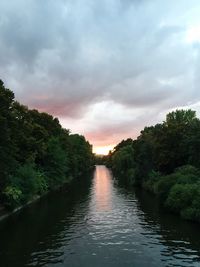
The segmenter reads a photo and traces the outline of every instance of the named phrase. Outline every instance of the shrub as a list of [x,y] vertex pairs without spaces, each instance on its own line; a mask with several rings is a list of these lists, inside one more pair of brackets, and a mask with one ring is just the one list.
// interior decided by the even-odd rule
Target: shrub
[[48,191],[48,186],[47,179],[44,174],[40,173],[42,172],[37,171],[35,179],[36,179],[35,184],[36,182],[36,193],[40,195],[41,195],[46,192]]
[[176,185],[177,180],[179,177],[175,174],[170,174],[172,175],[162,176],[161,177],[159,181],[155,183],[154,187],[154,191],[159,197],[163,202],[165,201],[168,195],[171,188],[175,183]]
[[186,185],[181,184],[177,184],[175,185],[174,185],[170,191],[170,192],[165,204],[171,210],[180,213],[182,217],[189,220],[193,220],[200,221],[200,184],[184,184]]
[[183,175],[191,175],[200,176],[200,172],[199,169],[198,169],[195,167],[191,165],[186,165],[182,166],[176,169],[175,172]]
[[30,163],[26,163],[18,168],[15,174],[9,177],[9,185],[5,191],[5,196],[7,196],[6,202],[7,200],[8,205],[15,206],[26,203],[27,201],[31,200],[33,196],[44,193],[47,189],[47,184],[44,176],[40,172],[36,170],[34,164]]
[[19,205],[20,205],[22,195],[22,191],[18,188],[14,186],[7,186],[4,191],[3,193],[6,201],[5,202],[6,207],[10,209],[13,209]]
[[185,185],[181,184],[175,184],[171,189],[169,193],[168,197],[165,203],[165,205],[171,209],[171,210],[176,212],[180,212],[188,207],[190,207],[192,206],[192,202],[196,193],[197,193],[197,187],[196,185],[192,185],[186,184]]

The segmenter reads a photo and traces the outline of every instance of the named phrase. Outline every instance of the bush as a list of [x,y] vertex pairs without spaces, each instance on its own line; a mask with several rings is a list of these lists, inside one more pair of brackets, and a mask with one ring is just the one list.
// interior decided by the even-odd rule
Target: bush
[[169,209],[175,212],[180,213],[182,217],[189,220],[193,220],[200,221],[200,184],[184,184],[186,185],[181,184],[178,184],[174,185],[170,191],[170,192],[165,204]]
[[187,165],[180,167],[176,169],[175,174],[178,176],[177,183],[182,184],[193,184],[198,182],[199,180],[200,182],[200,173],[198,169],[190,165]]
[[179,184],[175,184],[171,189],[169,193],[168,197],[165,203],[165,205],[171,209],[171,210],[176,212],[180,212],[186,208],[191,206],[192,205],[192,201],[197,190],[196,185],[191,185],[185,184],[187,185]]
[[182,211],[181,212],[181,216],[186,219],[198,221],[200,222],[200,184],[196,184],[195,187],[196,185],[196,190],[195,195],[193,195],[192,203],[191,206]]
[[34,164],[30,163],[26,163],[18,168],[15,174],[9,177],[9,186],[6,187],[4,194],[6,198],[6,202],[8,206],[13,207],[24,204],[33,198],[35,195],[44,193],[47,189],[47,183],[44,176],[40,172],[35,169]]
[[5,191],[3,193],[6,200],[5,205],[7,208],[12,209],[13,209],[19,205],[20,205],[21,200],[22,196],[22,191],[18,188],[14,186],[7,186],[5,189]]
[[35,184],[36,182],[36,190],[37,194],[41,195],[46,192],[48,191],[48,186],[47,179],[44,174],[40,173],[42,172],[37,171],[35,179],[36,179]]
[[199,169],[198,169],[195,167],[191,165],[186,165],[182,166],[176,169],[175,172],[183,175],[192,175],[200,177],[200,173]]
[[154,185],[154,191],[159,197],[163,202],[165,201],[168,195],[171,188],[177,181],[179,177],[175,174],[170,174],[172,175],[162,176],[161,176],[160,180],[157,181]]

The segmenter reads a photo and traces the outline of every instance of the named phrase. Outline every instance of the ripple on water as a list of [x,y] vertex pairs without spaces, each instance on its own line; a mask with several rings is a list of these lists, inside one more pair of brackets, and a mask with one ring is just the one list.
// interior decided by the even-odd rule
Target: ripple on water
[[[141,197],[135,193],[125,188],[121,188],[114,183],[110,172],[104,166],[98,166],[94,176],[91,188],[74,188],[74,194],[70,195],[68,203],[67,197],[64,192],[56,196],[56,198],[47,200],[47,205],[37,204],[33,217],[21,216],[19,224],[7,224],[0,233],[1,237],[0,250],[0,262],[3,262],[6,267],[40,266],[51,267],[103,267],[168,267],[172,266],[185,267],[200,267],[200,238],[198,229],[187,223],[183,225],[171,215],[163,215],[156,211],[152,211],[153,205],[149,209],[149,203],[150,199],[146,199],[144,195]],[[35,220],[36,216],[40,216],[40,220]],[[5,245],[1,248],[1,242]],[[2,234],[6,231],[6,235]]]

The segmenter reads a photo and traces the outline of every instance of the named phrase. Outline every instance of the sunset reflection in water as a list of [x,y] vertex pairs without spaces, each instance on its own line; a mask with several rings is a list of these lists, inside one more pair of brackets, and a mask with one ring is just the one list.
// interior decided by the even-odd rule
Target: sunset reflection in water
[[112,189],[111,176],[109,171],[106,167],[102,165],[103,166],[98,166],[98,168],[96,168],[94,180],[94,193],[93,197],[94,197],[95,208],[96,210],[101,212],[110,211],[112,208],[112,199],[111,201],[112,193]]

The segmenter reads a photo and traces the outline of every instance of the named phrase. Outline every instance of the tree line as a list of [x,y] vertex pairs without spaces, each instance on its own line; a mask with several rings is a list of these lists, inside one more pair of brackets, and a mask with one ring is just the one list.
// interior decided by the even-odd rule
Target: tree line
[[162,205],[173,212],[180,214],[184,218],[190,220],[200,221],[200,121],[196,116],[196,111],[188,110],[178,110],[168,113],[165,121],[154,126],[144,128],[136,140],[130,138],[122,141],[110,152],[108,156],[103,158],[102,161],[112,168],[114,174],[118,179],[131,185],[140,186],[153,193],[157,196]]
[[76,134],[70,134],[70,131],[61,127],[58,119],[46,113],[34,109],[32,110],[16,101],[13,92],[5,87],[0,79],[0,204],[11,209],[24,204],[31,200],[36,196],[41,195],[66,183],[76,177],[80,177],[84,173],[92,169],[94,165],[94,160],[92,152],[92,146],[85,140],[84,136]]

